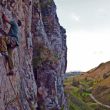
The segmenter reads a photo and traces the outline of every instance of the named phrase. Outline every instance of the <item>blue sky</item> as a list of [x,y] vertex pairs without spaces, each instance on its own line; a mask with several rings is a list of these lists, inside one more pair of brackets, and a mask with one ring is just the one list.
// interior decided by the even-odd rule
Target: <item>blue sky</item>
[[110,51],[109,49],[110,45],[109,40],[110,42],[110,0],[55,0],[55,2],[57,6],[57,12],[59,19],[60,23],[67,31],[67,36],[68,56],[68,60],[67,71],[72,71],[77,70],[86,71],[94,67],[103,62],[110,61]]

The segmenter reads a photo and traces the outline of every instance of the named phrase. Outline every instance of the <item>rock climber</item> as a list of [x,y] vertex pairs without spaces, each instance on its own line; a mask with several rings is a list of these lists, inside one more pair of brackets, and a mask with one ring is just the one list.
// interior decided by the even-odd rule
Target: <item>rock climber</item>
[[3,23],[6,23],[10,24],[10,28],[8,33],[6,33],[2,30],[4,29],[0,29],[4,32],[2,32],[3,36],[1,37],[0,38],[0,50],[1,54],[5,56],[7,62],[9,67],[9,73],[8,71],[7,75],[14,75],[14,66],[12,58],[13,49],[19,45],[18,38],[18,26],[21,26],[21,21],[19,20],[14,20],[16,19],[12,20],[11,18],[4,16],[6,15],[1,12],[0,16],[1,14],[3,21]]

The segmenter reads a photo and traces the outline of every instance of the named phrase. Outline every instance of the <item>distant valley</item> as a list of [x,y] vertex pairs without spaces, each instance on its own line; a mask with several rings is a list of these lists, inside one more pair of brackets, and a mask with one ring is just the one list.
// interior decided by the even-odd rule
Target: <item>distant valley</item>
[[68,106],[69,110],[110,110],[110,61],[104,63],[102,63],[98,66],[97,67],[90,70],[86,72],[72,73],[65,80],[64,87],[65,85],[65,92],[68,98]]

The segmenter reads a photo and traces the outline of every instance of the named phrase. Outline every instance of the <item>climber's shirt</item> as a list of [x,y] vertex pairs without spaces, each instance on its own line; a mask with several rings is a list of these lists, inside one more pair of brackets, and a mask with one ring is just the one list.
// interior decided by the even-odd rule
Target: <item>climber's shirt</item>
[[9,22],[11,26],[8,34],[11,38],[12,37],[16,38],[17,44],[18,46],[18,40],[19,42],[18,35],[18,27],[17,23],[13,20]]

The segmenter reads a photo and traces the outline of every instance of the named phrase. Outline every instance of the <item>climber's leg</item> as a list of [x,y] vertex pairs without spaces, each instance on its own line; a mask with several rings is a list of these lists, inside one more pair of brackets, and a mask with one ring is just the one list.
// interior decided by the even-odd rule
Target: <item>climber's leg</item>
[[4,55],[9,66],[9,71],[8,75],[13,75],[14,72],[13,71],[14,66],[13,68],[12,54],[12,51],[8,49],[7,48],[7,47],[10,43],[10,38],[8,37],[1,37],[0,40],[0,51],[2,55]]
[[0,52],[2,53],[3,52],[7,52],[7,42],[5,41],[8,41],[6,37],[0,37]]
[[7,59],[9,67],[9,73],[6,75],[13,75],[14,73],[14,69],[13,58],[12,60],[13,56],[12,58],[13,50],[14,49],[10,47],[11,43],[11,37],[9,36],[6,42],[7,43],[7,47],[8,57]]
[[13,49],[11,48],[6,49],[8,50],[8,57],[7,59],[8,63],[10,72],[6,75],[13,75],[14,74],[13,69],[14,71],[14,66],[12,58],[12,55]]

